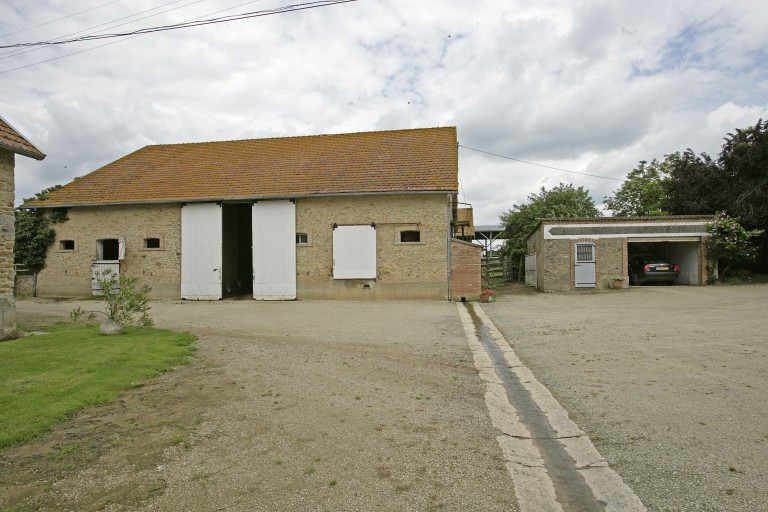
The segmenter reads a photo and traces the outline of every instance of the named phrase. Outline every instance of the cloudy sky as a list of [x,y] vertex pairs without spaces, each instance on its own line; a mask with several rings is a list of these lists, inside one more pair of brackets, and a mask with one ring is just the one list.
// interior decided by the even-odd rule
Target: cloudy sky
[[[68,182],[148,144],[207,141],[456,125],[460,144],[460,200],[473,204],[477,224],[496,224],[499,215],[541,188],[564,182],[587,188],[599,205],[638,162],[687,148],[716,155],[725,133],[768,117],[768,13],[763,0],[663,0],[545,1],[475,0],[358,0],[338,5],[141,36],[26,49],[0,49],[0,114],[48,155],[43,162],[17,157],[16,201],[54,184]],[[0,3],[0,45],[50,40],[71,34],[111,33],[282,7],[302,0],[5,0]],[[467,148],[503,155],[514,161]]]

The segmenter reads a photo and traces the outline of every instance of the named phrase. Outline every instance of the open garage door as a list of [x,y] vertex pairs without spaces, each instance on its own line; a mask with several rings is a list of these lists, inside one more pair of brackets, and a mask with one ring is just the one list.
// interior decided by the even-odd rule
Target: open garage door
[[697,237],[680,237],[678,238],[643,238],[628,238],[628,262],[631,266],[633,260],[649,256],[668,260],[680,267],[677,284],[692,285],[701,285],[701,239]]

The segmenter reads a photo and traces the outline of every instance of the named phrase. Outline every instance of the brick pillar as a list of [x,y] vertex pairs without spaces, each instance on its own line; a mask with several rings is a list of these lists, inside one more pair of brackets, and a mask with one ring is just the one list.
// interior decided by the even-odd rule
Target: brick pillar
[[481,261],[482,247],[462,240],[451,239],[451,298],[455,301],[460,301],[462,297],[468,300],[478,298],[481,290]]

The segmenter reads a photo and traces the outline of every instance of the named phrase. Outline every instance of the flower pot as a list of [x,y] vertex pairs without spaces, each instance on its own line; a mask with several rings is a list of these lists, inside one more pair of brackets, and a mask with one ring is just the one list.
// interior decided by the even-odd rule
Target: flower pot
[[619,289],[623,288],[623,281],[613,281],[612,284],[612,288],[615,289]]

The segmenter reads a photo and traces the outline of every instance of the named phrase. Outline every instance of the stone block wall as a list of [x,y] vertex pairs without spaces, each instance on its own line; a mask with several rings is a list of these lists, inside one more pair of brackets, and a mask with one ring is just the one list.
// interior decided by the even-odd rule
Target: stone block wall
[[[297,246],[297,298],[302,299],[351,299],[355,300],[428,299],[446,300],[448,296],[448,235],[450,211],[447,194],[404,194],[400,195],[379,195],[296,199],[296,231],[307,235],[308,244]],[[376,223],[376,242],[377,280],[334,280],[333,275],[333,225],[369,225]],[[420,232],[420,241],[416,243],[400,243],[400,234],[403,230]]]
[[22,297],[26,298],[35,296],[36,280],[36,276],[27,274],[17,274],[15,277],[15,284],[14,297]]
[[13,331],[16,327],[14,293],[14,257],[13,252],[15,236],[14,198],[15,190],[14,177],[15,153],[0,149],[0,330],[5,331]]
[[[45,268],[38,274],[37,296],[91,296],[91,263],[97,256],[97,239],[126,239],[126,257],[121,263],[121,274],[138,277],[141,284],[149,284],[152,288],[152,296],[156,298],[178,298],[180,294],[180,235],[181,225],[179,204],[164,205],[137,205],[70,208],[67,213],[69,220],[53,226],[56,232],[56,239],[48,249]],[[160,248],[144,248],[145,238],[160,238]],[[66,245],[70,240],[75,246],[71,249]]]
[[473,300],[478,298],[481,290],[481,263],[482,247],[462,240],[453,239],[451,242],[451,299],[455,301],[461,301],[462,299]]
[[[448,256],[449,196],[445,194],[403,194],[296,199],[296,231],[307,235],[307,243],[297,245],[297,298],[302,299],[351,299],[355,300],[428,299],[446,300],[448,296]],[[91,296],[91,263],[97,256],[97,239],[126,239],[126,257],[121,263],[121,272],[153,287],[152,297],[177,299],[180,295],[181,257],[181,235],[180,204],[70,208],[67,222],[55,225],[56,239],[47,252],[46,266],[38,275],[37,296]],[[377,276],[375,280],[333,280],[333,223],[339,225],[376,224]],[[419,231],[419,242],[401,243],[400,231]],[[149,237],[161,239],[161,249],[145,249],[142,242]]]

